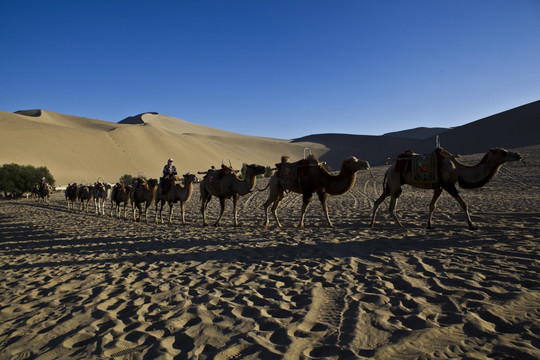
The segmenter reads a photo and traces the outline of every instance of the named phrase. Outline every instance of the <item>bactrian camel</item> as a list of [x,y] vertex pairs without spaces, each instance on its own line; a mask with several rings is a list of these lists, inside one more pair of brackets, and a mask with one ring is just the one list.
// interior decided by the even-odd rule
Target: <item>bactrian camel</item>
[[195,174],[183,174],[184,181],[184,185],[177,179],[166,194],[162,194],[162,190],[160,186],[156,193],[156,206],[155,223],[158,223],[158,204],[160,204],[159,215],[160,221],[163,225],[162,212],[165,202],[167,202],[169,206],[169,224],[173,223],[172,222],[173,207],[175,202],[180,202],[181,215],[182,219],[182,224],[185,225],[185,205],[192,195],[193,187],[193,183],[195,180]]
[[45,203],[47,206],[49,203],[50,199],[50,195],[52,192],[52,186],[49,184],[45,184],[39,191],[39,196],[38,201]]
[[240,196],[244,196],[253,190],[256,184],[256,176],[265,173],[265,167],[258,165],[253,164],[247,165],[246,172],[246,179],[240,180],[233,171],[227,171],[224,173],[220,174],[221,170],[209,170],[207,174],[200,184],[201,211],[203,219],[203,225],[206,226],[208,225],[205,212],[207,206],[213,195],[219,198],[221,208],[219,217],[214,225],[219,226],[225,210],[225,200],[232,197],[233,203],[234,226],[239,226],[237,215],[237,202]]
[[77,192],[77,196],[79,201],[79,211],[83,211],[83,209],[86,209],[87,214],[88,213],[88,209],[89,201],[92,200],[93,194],[93,186],[84,185],[80,184]]
[[116,216],[119,220],[121,211],[120,207],[123,202],[124,218],[126,220],[126,213],[127,205],[130,199],[130,194],[132,185],[126,185],[118,183],[112,188],[111,199],[111,209],[110,216],[112,217],[114,211],[116,214]]
[[105,202],[108,198],[110,194],[111,190],[111,185],[107,184],[102,181],[97,181],[94,185],[93,192],[93,196],[95,208],[95,213],[99,215],[105,215]]
[[[471,220],[467,205],[459,193],[455,185],[457,182],[461,188],[468,189],[472,189],[481,187],[488,183],[497,173],[502,165],[507,162],[522,161],[522,157],[519,153],[511,152],[501,148],[494,148],[489,150],[478,164],[471,166],[463,164],[454,156],[442,148],[437,148],[436,151],[438,155],[437,182],[433,184],[431,188],[435,191],[429,206],[429,212],[427,226],[428,229],[432,228],[432,216],[442,191],[445,190],[458,202],[466,216],[469,228],[473,231],[476,227]],[[390,213],[400,227],[404,227],[396,214],[396,209],[397,201],[402,191],[401,186],[407,184],[415,187],[419,187],[414,184],[413,175],[409,167],[407,171],[397,171],[395,163],[386,172],[384,179],[383,192],[381,196],[375,201],[370,226],[373,227],[377,210],[380,205],[387,197],[391,197],[389,208]]]
[[[298,169],[297,176],[293,181],[280,181],[280,175],[276,172],[271,178],[268,185],[270,189],[269,197],[263,206],[265,213],[265,218],[264,227],[268,227],[269,222],[268,215],[268,207],[272,204],[271,210],[278,227],[282,227],[277,214],[277,208],[280,202],[284,197],[285,191],[290,191],[302,194],[303,198],[299,228],[303,228],[305,213],[314,192],[316,192],[318,196],[328,223],[329,228],[334,226],[329,217],[328,211],[327,200],[328,195],[341,195],[348,191],[355,183],[357,171],[362,170],[369,169],[369,162],[360,160],[353,156],[343,161],[339,174],[335,175],[330,174],[318,161],[314,155],[309,155],[306,160],[308,161]],[[282,157],[282,169],[284,160]]]
[[[144,205],[144,212],[145,222],[148,223],[148,210],[150,205],[154,202],[157,189],[158,185],[158,179],[151,179],[147,180],[145,179],[139,178],[133,182],[133,186],[130,192],[130,197],[132,208],[132,214],[133,220],[139,222],[141,219],[142,209],[142,205]],[[135,214],[137,208],[139,212],[137,218]]]
[[69,211],[70,202],[71,204],[71,209],[74,210],[74,204],[77,198],[77,191],[78,187],[77,183],[72,183],[74,184],[69,184],[65,191],[65,196],[67,204],[67,208]]

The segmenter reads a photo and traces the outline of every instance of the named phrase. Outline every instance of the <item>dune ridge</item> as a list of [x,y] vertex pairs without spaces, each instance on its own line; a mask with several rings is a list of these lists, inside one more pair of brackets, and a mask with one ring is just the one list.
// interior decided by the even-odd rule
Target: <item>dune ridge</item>
[[[229,159],[235,168],[240,169],[243,163],[253,163],[272,167],[279,162],[282,155],[289,156],[291,160],[302,159],[304,148],[308,147],[333,169],[338,169],[344,159],[353,155],[374,165],[381,165],[407,148],[422,153],[431,152],[436,145],[435,136],[418,140],[418,130],[397,132],[398,137],[390,135],[372,136],[345,134],[316,134],[290,140],[248,136],[192,123],[154,112],[148,112],[133,116],[116,123],[57,113],[40,109],[14,112],[0,112],[0,163],[16,163],[48,167],[59,186],[72,182],[94,182],[98,177],[114,184],[123,174],[143,174],[148,177],[159,177],[163,166],[168,158],[173,157],[181,173],[205,171],[212,166],[219,166],[224,159]],[[438,134],[441,145],[454,154],[468,154],[482,152],[492,147],[512,148],[538,144],[540,140],[540,100],[465,125],[446,130]]]

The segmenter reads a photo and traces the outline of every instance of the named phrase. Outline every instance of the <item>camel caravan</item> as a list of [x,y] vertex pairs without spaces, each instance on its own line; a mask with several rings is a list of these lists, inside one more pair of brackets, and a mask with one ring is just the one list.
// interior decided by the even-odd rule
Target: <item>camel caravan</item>
[[[402,192],[402,186],[406,184],[412,187],[433,190],[433,196],[429,206],[427,228],[432,229],[432,218],[439,198],[444,189],[456,200],[464,212],[470,230],[477,229],[471,220],[467,205],[457,190],[456,184],[465,189],[479,188],[488,183],[506,162],[523,161],[520,154],[498,148],[490,149],[478,164],[471,166],[461,163],[458,158],[438,145],[430,154],[418,154],[409,149],[398,156],[387,170],[383,180],[382,193],[374,202],[369,226],[374,227],[377,210],[387,197],[391,198],[388,211],[399,227],[404,227],[396,213],[398,199]],[[196,176],[188,173],[180,177],[173,166],[174,173],[165,174],[160,180],[139,176],[129,185],[118,183],[112,186],[99,179],[94,185],[71,184],[64,190],[68,210],[74,210],[77,201],[79,211],[89,212],[89,203],[93,200],[96,215],[105,215],[105,202],[110,200],[110,217],[122,218],[127,219],[127,208],[130,204],[132,221],[148,223],[148,213],[151,207],[155,207],[154,224],[165,223],[162,214],[165,202],[169,207],[168,224],[172,224],[174,204],[179,203],[182,225],[186,225],[185,216],[185,206],[192,196]],[[268,190],[268,199],[263,203],[263,228],[269,228],[269,207],[278,228],[282,228],[277,212],[278,207],[288,191],[303,195],[298,228],[304,228],[306,211],[314,193],[318,196],[328,227],[335,227],[330,218],[327,202],[328,195],[337,196],[344,194],[354,186],[358,171],[371,169],[369,163],[352,156],[343,161],[339,172],[331,174],[312,152],[306,148],[302,159],[292,162],[285,156],[275,165],[274,172],[265,188],[256,190],[260,192]],[[229,162],[229,166],[223,163],[219,169],[212,168],[198,174],[204,174],[200,187],[202,226],[208,226],[206,209],[213,196],[219,199],[220,211],[214,226],[220,226],[225,210],[226,199],[232,199],[233,225],[239,226],[237,206],[239,198],[255,191],[257,177],[265,173],[266,167],[255,164],[247,165],[244,176],[240,178]],[[35,189],[37,195],[48,199],[47,191]]]

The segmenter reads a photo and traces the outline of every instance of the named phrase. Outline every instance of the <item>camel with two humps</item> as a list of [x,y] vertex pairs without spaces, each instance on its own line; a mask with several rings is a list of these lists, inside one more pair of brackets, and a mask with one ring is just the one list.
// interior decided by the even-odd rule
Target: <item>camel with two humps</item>
[[[312,197],[313,193],[317,193],[329,227],[335,227],[329,217],[327,202],[328,195],[339,195],[343,194],[352,188],[356,180],[356,171],[369,169],[369,162],[360,160],[353,156],[343,161],[340,171],[337,175],[332,175],[314,155],[309,155],[308,157],[296,163],[289,163],[287,157],[282,157],[282,164],[277,164],[281,169],[271,177],[268,186],[270,189],[269,197],[263,205],[265,216],[265,221],[263,225],[265,228],[269,226],[268,207],[272,204],[271,211],[276,221],[278,227],[283,228],[278,218],[277,211],[278,206],[285,195],[285,191],[290,191],[301,194],[303,198],[299,228],[304,228],[304,219],[307,207]],[[287,165],[294,166],[297,174],[293,176],[285,181],[283,173]]]
[[[473,166],[466,165],[460,162],[458,158],[439,146],[435,151],[438,159],[437,172],[437,181],[432,184],[430,188],[434,191],[432,199],[429,205],[429,211],[427,225],[428,230],[432,228],[432,217],[439,198],[444,190],[450,194],[458,203],[465,214],[469,229],[473,230],[477,229],[470,217],[468,206],[461,196],[456,187],[456,182],[461,188],[468,189],[479,188],[487,184],[498,172],[502,165],[508,162],[523,161],[520,154],[500,148],[491,148],[484,156],[479,163]],[[404,227],[396,213],[397,201],[402,192],[402,185],[407,184],[414,187],[427,188],[416,185],[410,165],[399,171],[399,161],[409,161],[398,158],[395,164],[390,167],[386,172],[383,183],[383,192],[374,204],[370,226],[373,227],[377,210],[380,205],[387,197],[391,198],[388,211],[399,226]]]
[[68,184],[67,188],[65,190],[65,195],[67,206],[68,211],[70,207],[70,202],[71,204],[71,209],[74,210],[74,205],[77,199],[77,193],[78,187],[77,183],[72,183],[74,184]]
[[93,196],[96,214],[101,215],[105,215],[105,202],[108,198],[110,194],[111,190],[111,186],[102,181],[98,181],[94,184],[93,191]]
[[127,205],[130,199],[130,192],[133,185],[125,185],[118,182],[113,188],[111,192],[111,207],[110,216],[113,217],[113,212],[116,213],[116,216],[119,220],[121,209],[120,209],[122,203],[123,205],[124,215],[124,219],[126,219]]
[[[130,192],[130,197],[132,208],[132,214],[133,220],[138,222],[141,220],[142,208],[144,205],[144,212],[145,222],[148,223],[148,210],[151,204],[155,201],[155,197],[158,186],[158,179],[151,179],[147,180],[142,178],[137,178],[133,183],[132,188]],[[138,216],[135,215],[136,209],[138,209]]]
[[193,183],[195,180],[195,175],[187,173],[183,175],[183,185],[177,176],[167,193],[163,194],[163,190],[159,187],[156,193],[155,212],[155,223],[158,224],[158,204],[160,204],[159,213],[159,220],[163,225],[162,211],[166,201],[169,206],[169,218],[168,223],[172,224],[173,207],[176,202],[180,202],[181,215],[182,219],[182,225],[186,225],[185,218],[185,205],[192,195],[193,187]]
[[49,204],[50,200],[50,196],[52,192],[52,186],[49,184],[45,184],[40,190],[39,188],[38,196],[39,194],[38,201],[38,202],[42,202],[47,205]]
[[210,169],[200,184],[201,212],[204,226],[208,225],[205,212],[208,204],[214,195],[218,197],[220,202],[220,214],[214,225],[220,227],[225,208],[225,199],[233,198],[233,206],[234,226],[238,228],[239,224],[237,214],[237,203],[240,196],[244,196],[252,191],[256,184],[256,176],[264,174],[265,169],[262,165],[251,164],[246,166],[246,174],[245,179],[241,180],[232,169],[223,167],[217,170]]
[[87,185],[79,185],[79,187],[77,193],[77,197],[79,201],[79,211],[83,211],[85,209],[88,214],[88,206],[91,199],[92,201],[93,195],[93,186]]

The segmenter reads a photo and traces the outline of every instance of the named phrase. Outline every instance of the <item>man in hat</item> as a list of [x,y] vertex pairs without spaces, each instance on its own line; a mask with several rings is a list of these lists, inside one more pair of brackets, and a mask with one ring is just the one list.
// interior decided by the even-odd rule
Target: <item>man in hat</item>
[[39,187],[39,191],[41,192],[43,188],[47,185],[47,181],[45,177],[42,177],[40,181]]
[[173,182],[177,173],[176,167],[173,164],[173,159],[169,157],[167,164],[164,166],[163,171],[163,176],[161,179],[160,185],[162,189],[162,194],[166,194],[168,191],[172,182]]

